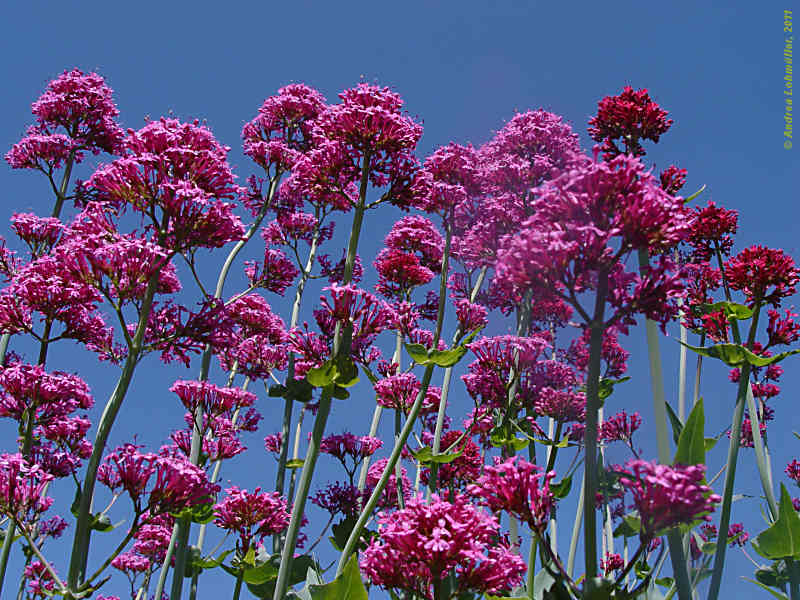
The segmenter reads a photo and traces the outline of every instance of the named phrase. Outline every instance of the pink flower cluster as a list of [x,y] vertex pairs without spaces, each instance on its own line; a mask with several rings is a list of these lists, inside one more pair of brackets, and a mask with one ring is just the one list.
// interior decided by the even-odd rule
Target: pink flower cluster
[[119,488],[127,492],[133,503],[136,511],[141,514],[147,511],[153,516],[164,513],[176,514],[183,510],[211,503],[219,489],[218,485],[210,483],[204,470],[179,457],[160,456],[150,453],[141,453],[136,445],[126,444],[108,455],[98,471],[98,480],[113,491]]
[[378,518],[378,535],[362,553],[360,563],[361,570],[373,584],[387,589],[411,592],[429,600],[433,599],[433,587],[439,584],[451,571],[455,573],[455,594],[471,592],[499,594],[519,584],[526,569],[524,561],[506,541],[497,542],[498,526],[496,519],[469,503],[464,495],[456,495],[450,503],[442,500],[434,494],[429,504],[420,499],[409,500],[404,509],[389,513],[382,513]]
[[638,511],[641,522],[641,536],[648,539],[668,529],[680,524],[688,524],[698,520],[710,520],[709,514],[714,511],[716,503],[721,502],[721,497],[715,494],[705,483],[705,465],[680,465],[670,466],[639,460],[631,460],[626,463],[625,471],[628,475],[620,478],[619,483],[633,495],[633,507]]
[[276,492],[272,493],[261,492],[261,488],[256,488],[252,493],[234,486],[226,490],[226,497],[214,507],[217,515],[215,524],[221,528],[235,532],[239,535],[237,547],[242,555],[246,553],[254,541],[285,530],[289,523],[289,514],[286,501]]
[[547,525],[550,513],[555,505],[555,499],[550,489],[550,482],[555,476],[555,472],[543,473],[540,468],[519,457],[515,456],[502,461],[497,458],[494,466],[485,466],[483,475],[474,483],[467,488],[470,494],[482,498],[493,512],[506,511],[528,524],[532,530],[541,534]]
[[118,111],[112,99],[112,91],[105,83],[104,79],[95,73],[85,74],[77,68],[64,73],[49,83],[46,91],[32,106],[32,113],[37,117],[37,123],[28,129],[24,138],[12,147],[5,157],[12,168],[35,168],[50,173],[71,157],[77,162],[81,162],[86,150],[98,155],[102,151],[114,154],[117,150],[123,135],[121,130],[115,121]]

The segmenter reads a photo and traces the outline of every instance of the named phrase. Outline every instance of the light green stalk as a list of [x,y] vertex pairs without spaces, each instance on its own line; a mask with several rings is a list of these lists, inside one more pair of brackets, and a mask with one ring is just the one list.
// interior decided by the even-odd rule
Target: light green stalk
[[[294,500],[291,518],[287,531],[274,592],[273,600],[283,600],[286,594],[291,566],[300,526],[314,471],[331,406],[331,393],[325,388],[321,395],[311,439],[307,451]],[[345,286],[351,282],[365,210],[371,160],[369,153],[364,153],[358,202],[355,209],[342,280]],[[352,337],[352,323],[342,328],[337,324],[333,342],[332,357],[350,356]]]
[[[12,519],[9,523],[0,553],[0,597],[3,591],[5,576],[11,549],[16,532],[16,522]],[[75,156],[75,152],[71,151],[65,163],[65,168],[61,183],[58,189],[53,188],[56,195],[56,202],[53,209],[52,217],[59,217],[66,193],[72,170]],[[5,333],[0,338],[0,365],[4,364],[7,351],[11,336],[11,333]],[[46,341],[49,336],[49,332],[51,324],[49,322],[46,327],[46,332],[43,336],[43,345],[44,351],[46,354]],[[40,360],[40,364],[43,364],[44,360]]]
[[[662,365],[658,340],[658,331],[656,323],[650,319],[646,319],[646,333],[651,380],[659,462],[666,465],[671,464],[671,453],[667,425],[666,403]],[[677,530],[671,530],[667,535],[670,556],[676,586],[680,600],[692,600],[691,586],[680,534]],[[649,261],[647,249],[641,249],[639,253],[639,264],[642,271],[649,268]]]
[[[428,364],[424,372],[417,397],[410,410],[402,429],[379,480],[362,510],[351,532],[340,556],[336,575],[339,576],[343,571],[349,557],[355,549],[363,529],[375,508],[382,493],[385,488],[396,465],[421,409],[423,401],[426,395],[433,374],[434,364]],[[431,347],[436,348],[440,339],[444,317],[446,298],[446,283],[449,264],[450,247],[452,239],[452,230],[448,227],[442,261],[439,301],[435,330]],[[273,600],[282,600],[281,596],[276,596]]]
[[[258,230],[271,205],[281,177],[280,173],[271,178],[267,198],[257,216],[241,240],[234,245],[224,263],[219,274],[215,291],[214,298],[219,300],[222,296],[225,282],[234,261],[240,252]],[[177,532],[177,539],[174,547],[175,555],[175,563],[170,598],[174,600],[181,599],[191,522],[187,516],[176,521],[174,527]],[[191,444],[189,456],[190,462],[195,465],[199,464],[202,439],[202,433],[200,429],[204,418],[202,405],[198,404],[194,412]],[[201,368],[198,377],[199,381],[207,381],[213,352],[210,345],[206,345],[201,360]],[[172,556],[169,551],[162,566],[162,571],[169,567]],[[160,598],[164,588],[156,587],[156,598]]]

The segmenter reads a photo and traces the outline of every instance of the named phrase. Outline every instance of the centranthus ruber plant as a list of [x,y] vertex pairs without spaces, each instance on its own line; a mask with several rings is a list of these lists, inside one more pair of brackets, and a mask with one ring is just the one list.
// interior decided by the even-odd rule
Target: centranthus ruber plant
[[[288,84],[266,99],[242,131],[243,152],[256,167],[241,186],[228,162],[229,151],[202,122],[163,118],[123,131],[111,91],[101,76],[74,69],[54,79],[32,109],[36,122],[5,156],[10,167],[41,172],[54,200],[46,215],[12,211],[9,243],[0,244],[0,417],[7,419],[10,444],[0,454],[0,592],[3,598],[216,599],[225,585],[233,598],[471,600],[574,598],[601,600],[719,597],[729,549],[736,548],[757,564],[753,582],[780,598],[800,599],[800,500],[774,484],[768,439],[786,359],[799,351],[800,324],[790,303],[800,277],[791,255],[764,245],[736,247],[737,212],[679,196],[689,174],[674,164],[656,174],[647,160],[646,142],[659,142],[674,123],[644,88],[601,99],[587,133],[599,144],[585,153],[578,135],[562,117],[540,109],[518,113],[481,146],[448,143],[425,157],[416,154],[423,128],[395,90],[364,82],[343,91],[333,103],[305,84]],[[701,387],[712,359],[725,362],[731,393],[731,427],[713,438],[707,432]],[[768,526],[752,536],[741,523],[759,500],[734,502],[739,452],[753,452]],[[118,424],[164,399],[174,411],[173,421],[148,424],[157,446],[120,437]],[[658,332],[676,334],[680,367],[677,403],[666,397]],[[650,384],[628,369],[632,337],[642,323],[647,335]],[[161,391],[140,371],[197,367],[196,379],[181,371]],[[97,402],[96,359],[115,383],[106,403]],[[697,353],[693,393],[687,393],[688,352]],[[789,480],[800,482],[800,467],[795,460],[785,468]],[[333,226],[336,213],[347,213],[350,229]],[[68,354],[49,351],[56,342],[78,348]],[[728,439],[727,457],[717,456],[717,440]],[[221,253],[215,280],[206,262]]]

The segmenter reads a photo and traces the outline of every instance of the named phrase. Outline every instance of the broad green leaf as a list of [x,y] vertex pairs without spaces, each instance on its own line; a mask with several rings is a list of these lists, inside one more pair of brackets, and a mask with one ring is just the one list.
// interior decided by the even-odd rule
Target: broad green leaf
[[350,397],[349,391],[343,387],[336,385],[329,387],[331,396],[338,399],[346,399]]
[[784,484],[781,484],[781,493],[778,518],[769,528],[757,536],[754,546],[761,555],[769,559],[777,559],[791,557],[800,559],[800,517],[794,509],[791,498]]
[[341,356],[335,360],[336,368],[336,374],[334,378],[334,382],[337,386],[346,387],[350,387],[359,381],[358,374],[358,369],[353,360],[348,356]]
[[772,587],[781,587],[790,581],[786,567],[785,561],[775,561],[770,567],[761,567],[755,571],[755,576],[758,581],[763,584]]
[[333,360],[328,360],[319,367],[310,368],[306,375],[306,379],[309,384],[314,387],[325,387],[334,383],[337,373],[337,369]]
[[278,574],[278,566],[272,563],[271,560],[260,565],[253,567],[244,570],[244,574],[243,579],[245,583],[255,585],[260,585],[276,579]]
[[622,516],[622,519],[619,525],[614,529],[613,534],[614,537],[631,537],[638,536],[641,531],[641,521],[639,517],[631,512]]
[[297,458],[291,459],[286,462],[286,468],[291,469],[303,468],[304,463],[304,459]]
[[753,310],[744,305],[726,301],[722,301],[711,304],[702,304],[697,307],[700,314],[708,314],[722,311],[728,319],[746,320],[751,318],[753,314]]
[[211,522],[216,516],[214,509],[214,501],[203,504],[201,504],[186,508],[176,513],[170,513],[173,517],[180,519],[187,518],[194,523],[203,524]]
[[780,600],[789,600],[789,596],[781,592],[774,590],[758,581],[744,577],[741,578],[746,581],[750,582],[756,585],[769,592],[771,595]]
[[498,447],[510,447],[517,451],[521,450],[529,445],[529,440],[518,438],[514,436],[509,436],[501,431],[497,433],[495,429],[490,436],[490,441],[493,446]]
[[230,549],[223,552],[216,558],[200,559],[197,564],[203,569],[210,569],[218,567],[221,565],[226,557],[233,552],[233,549]]
[[306,403],[311,401],[313,397],[313,391],[314,387],[305,379],[298,380],[296,379],[290,379],[287,383],[284,397],[293,399],[302,403]]
[[703,356],[720,359],[728,365],[732,367],[740,367],[746,363],[758,367],[762,367],[777,363],[794,354],[800,353],[800,349],[784,352],[768,357],[761,357],[756,355],[742,345],[727,343],[723,343],[712,346],[704,347],[697,347],[689,345],[679,341],[683,345],[694,352]]
[[268,397],[284,397],[288,390],[285,386],[278,384],[274,384],[269,386],[268,393]]
[[107,532],[112,530],[118,526],[121,522],[117,524],[112,524],[111,519],[107,515],[103,514],[98,514],[94,516],[89,527],[93,530],[103,532]]
[[665,402],[665,406],[670,422],[672,428],[673,436],[673,440],[677,447],[680,434],[683,428],[683,424],[678,416],[674,411],[669,403]]
[[449,463],[461,456],[463,452],[463,448],[457,452],[433,454],[433,449],[429,447],[425,446],[415,451],[413,449],[411,453],[416,460],[423,464],[434,463],[440,464]]
[[328,584],[320,585],[313,585],[309,586],[312,600],[368,600],[368,594],[361,577],[356,556],[354,553],[350,558],[343,572],[338,577]]
[[[271,555],[268,560],[251,569],[245,570],[244,579],[248,589],[256,598],[271,600],[274,594],[278,571],[280,564],[280,554]],[[293,586],[303,581],[308,569],[314,565],[313,559],[309,556],[304,555],[295,557],[292,562],[288,585]]]
[[701,464],[705,464],[704,412],[703,400],[699,399],[697,403],[692,410],[679,436],[677,449],[674,457],[673,464],[692,465]]
[[550,490],[554,497],[560,499],[565,498],[569,493],[571,489],[572,483],[572,475],[568,475],[560,481],[556,483],[550,484]]
[[618,379],[602,378],[599,381],[599,398],[602,402],[609,397],[613,392],[615,385],[626,382],[632,378],[629,375]]
[[428,361],[438,366],[446,368],[451,367],[458,363],[467,352],[467,348],[461,345],[443,351],[435,350],[430,350]]
[[427,364],[428,358],[428,349],[424,345],[415,343],[405,343],[404,345],[407,352],[413,361],[421,365]]

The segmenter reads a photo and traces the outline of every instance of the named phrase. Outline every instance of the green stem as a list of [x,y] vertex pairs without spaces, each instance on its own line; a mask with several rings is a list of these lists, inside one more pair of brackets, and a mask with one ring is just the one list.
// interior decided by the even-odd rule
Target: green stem
[[123,402],[142,351],[144,336],[158,282],[158,274],[154,274],[150,279],[141,305],[139,321],[124,365],[119,380],[104,409],[94,441],[92,453],[87,464],[87,470],[80,499],[67,583],[69,590],[76,590],[85,575],[90,539],[91,508],[98,469],[111,429]]
[[[331,407],[331,392],[325,387],[321,395],[312,434],[312,438],[307,451],[294,500],[291,518],[287,531],[274,592],[273,600],[283,600],[286,594],[296,542],[321,442]],[[344,286],[351,282],[366,206],[366,197],[368,188],[371,157],[368,152],[363,156],[359,198],[354,213],[342,280]],[[342,329],[337,322],[333,343],[332,356],[335,360],[341,356],[349,356],[351,351],[352,335],[352,324],[347,325]]]
[[[236,257],[257,231],[262,221],[265,217],[272,203],[281,176],[280,172],[271,178],[267,197],[256,218],[248,229],[243,238],[234,245],[224,263],[219,274],[215,291],[214,298],[219,300],[222,296],[224,287],[229,272]],[[187,517],[178,520],[174,526],[178,532],[175,548],[175,563],[170,596],[170,600],[181,600],[182,590],[191,522]],[[189,460],[194,466],[199,464],[203,433],[199,430],[204,418],[202,406],[198,404],[194,412],[191,444]],[[198,381],[207,381],[213,352],[210,345],[206,345],[201,360],[201,367]],[[172,558],[168,555],[165,559],[165,564]]]
[[573,575],[578,543],[583,517],[584,506],[585,486],[584,480],[585,474],[582,477],[578,502],[571,538],[568,554],[567,567],[567,573],[571,578]]
[[[407,441],[420,410],[432,376],[434,365],[428,365],[422,377],[420,390],[407,418],[398,440],[394,447],[381,477],[365,505],[347,541],[340,557],[336,576],[340,575],[344,568],[348,558],[354,551],[362,530],[378,503],[380,496],[385,488],[402,452],[403,447]],[[280,600],[276,596],[275,600]]]
[[[744,410],[748,389],[751,388],[750,381],[750,363],[744,363],[740,370],[740,374],[736,405],[734,410],[726,468],[726,474],[719,528],[720,536],[727,535],[730,523],[730,517],[738,454]],[[708,600],[716,600],[720,590],[727,543],[718,543],[716,549],[712,577],[709,591]],[[755,338],[759,315],[759,307],[757,306],[752,318],[748,339],[747,346],[752,347]],[[738,326],[735,333],[738,334]]]
[[[439,406],[432,445],[432,453],[434,456],[438,454],[441,448],[441,440],[443,433],[447,402],[453,370],[453,367],[447,367],[444,374],[441,390],[441,400]],[[470,303],[474,301],[483,284],[487,270],[487,266],[483,266],[479,272],[478,276],[470,294]],[[438,476],[438,463],[432,463],[430,468],[429,483],[427,494],[428,500],[436,487]],[[449,254],[449,246],[451,242],[452,228],[447,224],[446,235],[446,245]],[[453,345],[457,342],[460,336],[464,333],[459,326],[453,338]]]
[[[9,524],[0,554],[0,597],[2,593],[11,548],[16,531],[16,522],[12,519]],[[60,186],[56,193],[56,202],[52,213],[52,217],[59,217],[65,196],[74,162],[75,152],[71,151],[65,163],[65,169]],[[43,341],[40,350],[39,364],[44,364],[47,351],[47,340],[53,323],[49,320],[45,326],[45,331],[43,335]],[[0,336],[0,365],[4,364],[11,336],[9,332]]]
[[[377,504],[379,499],[389,480],[390,476],[398,462],[404,446],[412,430],[427,392],[433,374],[434,364],[428,364],[424,372],[417,397],[407,417],[403,428],[377,484],[360,514],[350,534],[340,557],[336,572],[337,576],[342,573],[349,557],[354,551],[360,537],[361,533]],[[431,347],[436,348],[440,340],[444,318],[446,295],[445,290],[449,261],[451,233],[449,228],[442,260],[440,294],[433,340]],[[273,600],[282,600],[278,595]]]
[[[291,425],[294,403],[293,397],[286,397],[284,404],[284,413],[282,423],[282,442],[278,462],[275,491],[283,496],[285,484],[286,466],[290,441]],[[289,331],[296,326],[299,319],[300,308],[305,287],[312,270],[316,253],[320,232],[319,223],[314,230],[310,248],[306,263],[297,286],[289,326]],[[287,384],[295,379],[295,354],[290,352],[288,363],[286,379]],[[276,553],[279,548],[281,536],[277,533],[273,538],[273,548]]]
[[[667,424],[666,403],[662,365],[658,340],[658,331],[656,323],[647,318],[645,326],[647,342],[657,440],[659,463],[666,465],[671,464],[671,452]],[[680,600],[691,600],[692,596],[690,581],[680,533],[676,530],[671,530],[667,535],[671,563],[678,593]],[[650,268],[648,251],[642,248],[638,254],[640,270],[643,273]]]
[[240,594],[242,588],[243,578],[243,574],[244,574],[243,570],[240,570],[237,576],[236,582],[232,598],[232,600],[239,600]]
[[600,408],[599,385],[603,342],[605,302],[608,288],[608,271],[603,271],[598,274],[598,281],[593,320],[587,324],[590,330],[590,343],[588,372],[586,388],[586,425],[584,434],[585,456],[585,468],[583,508],[584,516],[584,546],[586,581],[596,578],[598,569],[597,556],[595,499],[598,486],[598,470],[597,457],[598,435],[598,413]]

